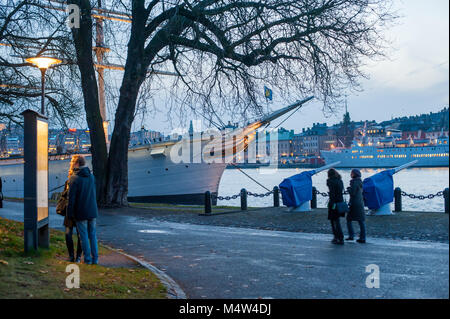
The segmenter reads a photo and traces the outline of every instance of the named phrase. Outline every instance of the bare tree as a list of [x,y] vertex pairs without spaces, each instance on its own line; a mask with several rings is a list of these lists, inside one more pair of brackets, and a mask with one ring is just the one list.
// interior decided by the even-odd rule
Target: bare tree
[[86,118],[90,131],[93,172],[96,178],[97,196],[100,203],[103,207],[107,173],[107,151],[105,135],[103,127],[103,122],[100,110],[96,73],[94,68],[93,51],[93,25],[91,13],[92,9],[91,4],[89,0],[69,0],[68,4],[77,4],[81,11],[80,28],[72,28],[72,34],[74,43],[76,50],[76,60],[81,76],[81,84],[83,95]]
[[[127,12],[132,18],[123,77],[114,121],[114,125],[107,165],[97,177],[105,173],[105,183],[100,195],[104,205],[126,205],[128,184],[127,154],[131,128],[136,112],[136,104],[141,86],[146,81],[155,81],[154,76],[148,76],[154,68],[172,69],[179,74],[172,84],[182,105],[194,108],[201,107],[204,113],[230,111],[245,114],[261,111],[261,99],[258,95],[262,83],[269,83],[286,97],[313,94],[324,102],[324,109],[332,109],[343,91],[349,88],[357,88],[364,59],[372,59],[382,56],[384,43],[382,32],[395,18],[391,11],[390,2],[385,0],[269,0],[265,1],[217,0],[134,0],[126,2],[112,0],[113,6]],[[99,1],[69,0],[82,8],[81,28],[72,30],[82,82],[87,117],[91,133],[98,132],[98,151],[104,159],[105,148],[101,140],[101,129],[92,56],[92,8]]]
[[77,70],[71,63],[71,57],[75,49],[70,38],[70,32],[65,25],[65,17],[51,9],[46,2],[33,0],[1,0],[0,15],[0,120],[19,124],[23,121],[19,113],[27,108],[34,108],[38,109],[41,96],[40,87],[40,73],[33,69],[30,63],[25,62],[25,58],[33,56],[44,55],[55,56],[64,60],[63,65],[49,71],[50,76],[47,77],[47,89],[45,94],[47,105],[47,115],[58,122],[54,123],[67,128],[67,121],[76,121],[82,104],[78,103],[81,93],[77,84],[78,75]]

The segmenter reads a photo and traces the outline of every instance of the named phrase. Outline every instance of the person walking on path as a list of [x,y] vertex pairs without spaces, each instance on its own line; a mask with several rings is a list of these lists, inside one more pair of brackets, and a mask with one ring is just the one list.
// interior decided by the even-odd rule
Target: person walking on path
[[75,218],[77,229],[80,234],[82,249],[84,253],[84,260],[85,264],[98,264],[98,248],[96,232],[96,219],[98,215],[98,211],[96,199],[96,194],[95,179],[88,167],[85,166],[86,162],[84,157],[80,155],[74,155],[72,159],[74,167],[74,173],[69,180],[69,199],[67,213],[68,218]]
[[343,192],[344,186],[341,177],[338,172],[334,169],[329,169],[328,174],[327,185],[329,189],[328,215],[330,221],[334,237],[331,243],[343,245],[344,243],[344,238],[339,218],[341,217],[337,209],[336,204],[344,201],[343,196]]
[[57,213],[64,216],[64,220],[63,224],[65,227],[65,235],[66,245],[68,250],[70,262],[80,262],[81,258],[82,250],[81,245],[80,234],[77,229],[77,243],[76,258],[74,255],[73,230],[74,227],[76,227],[75,220],[67,216],[68,201],[69,191],[69,181],[71,177],[74,173],[74,161],[72,160],[70,164],[68,175],[68,179],[65,183],[64,189],[58,202],[56,208]]
[[359,239],[356,241],[359,243],[365,243],[366,241],[365,214],[363,196],[363,184],[361,178],[361,172],[357,169],[353,169],[351,172],[351,176],[350,187],[346,188],[350,196],[349,205],[349,212],[347,215],[347,225],[349,237],[345,240],[354,240],[354,232],[352,224],[352,221],[356,221],[359,223],[360,231]]

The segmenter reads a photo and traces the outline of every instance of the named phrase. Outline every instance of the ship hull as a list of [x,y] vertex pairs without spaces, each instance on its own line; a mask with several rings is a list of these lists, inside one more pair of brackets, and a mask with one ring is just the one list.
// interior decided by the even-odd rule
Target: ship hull
[[[170,203],[204,204],[204,193],[209,190],[213,195],[217,195],[221,177],[227,165],[254,140],[258,128],[269,123],[273,120],[301,106],[313,98],[309,97],[272,113],[258,121],[248,124],[245,128],[231,131],[225,130],[217,137],[217,132],[204,133],[204,139],[201,133],[193,133],[187,138],[180,141],[171,141],[130,149],[128,153],[128,197],[130,201]],[[0,161],[0,176],[3,182],[3,195],[7,197],[24,198],[24,174],[23,160],[17,159],[9,159]],[[60,192],[66,180],[70,162],[70,156],[49,159],[49,196],[54,192]],[[175,159],[189,157],[185,162],[172,160],[172,150]],[[91,155],[86,155],[87,165],[91,167]],[[205,149],[205,145],[211,146]]]
[[412,161],[416,160],[418,161],[413,167],[449,167],[449,150],[448,146],[426,146],[424,147],[385,148],[367,147],[355,148],[336,151],[322,151],[321,154],[327,164],[339,161],[339,165],[334,166],[340,168],[384,168],[397,167]]
[[[128,200],[134,202],[167,203],[190,204],[204,204],[204,195],[206,191],[217,194],[221,177],[227,165],[226,163],[173,163],[169,156],[159,155],[155,156],[151,155],[151,147],[144,147],[129,151],[128,162],[128,174],[129,178],[128,189]],[[3,197],[23,198],[24,181],[23,176],[23,159],[16,160],[1,160],[0,165],[0,176],[3,182]],[[60,156],[49,159],[49,198],[53,192],[60,192],[67,177],[67,173],[70,163],[70,156]],[[86,154],[87,165],[91,168],[91,156]],[[166,153],[170,152],[170,146],[168,146]]]

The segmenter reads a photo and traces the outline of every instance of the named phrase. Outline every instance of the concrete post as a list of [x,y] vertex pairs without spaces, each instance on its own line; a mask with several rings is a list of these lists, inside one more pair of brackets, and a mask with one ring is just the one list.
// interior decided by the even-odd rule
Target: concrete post
[[241,203],[241,210],[247,210],[247,192],[245,188],[241,189],[240,195]]
[[401,189],[398,187],[394,189],[394,211],[397,212],[401,212],[402,210],[402,200]]

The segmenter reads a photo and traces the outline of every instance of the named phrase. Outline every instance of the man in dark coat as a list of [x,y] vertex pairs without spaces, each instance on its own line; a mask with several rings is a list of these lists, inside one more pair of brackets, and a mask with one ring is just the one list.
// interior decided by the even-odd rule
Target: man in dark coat
[[343,192],[344,186],[341,177],[338,172],[334,169],[329,169],[328,174],[327,185],[329,189],[328,215],[328,220],[330,220],[334,237],[331,243],[338,244],[344,244],[343,238],[343,234],[339,218],[340,218],[340,215],[336,208],[336,204],[344,201],[343,198]]
[[352,221],[358,221],[360,228],[360,238],[356,241],[360,243],[365,243],[366,239],[365,228],[365,213],[363,197],[363,184],[361,178],[361,172],[355,168],[351,172],[351,176],[350,187],[346,188],[350,196],[349,205],[349,212],[347,215],[347,225],[349,236],[346,240],[354,240],[354,231],[352,225]]
[[69,180],[69,199],[67,211],[67,216],[69,219],[73,218],[76,223],[77,229],[80,235],[83,253],[84,253],[84,262],[87,264],[98,264],[98,249],[96,233],[96,219],[98,215],[98,210],[96,200],[96,194],[95,179],[88,167],[85,166],[85,160],[83,156],[79,155],[74,155],[74,173]]

